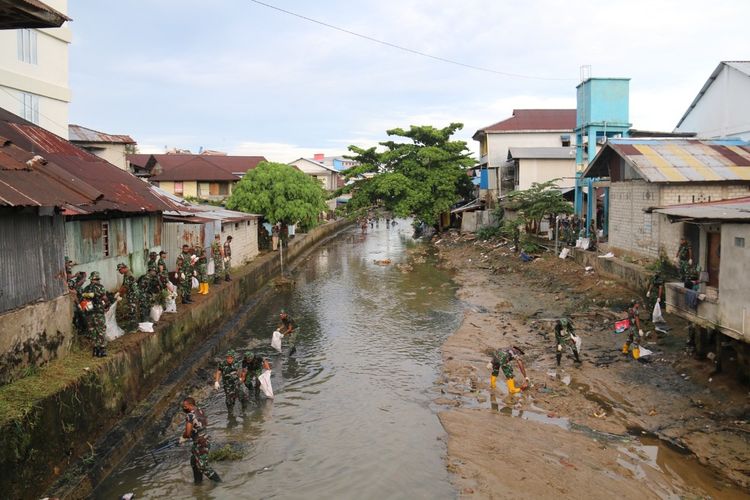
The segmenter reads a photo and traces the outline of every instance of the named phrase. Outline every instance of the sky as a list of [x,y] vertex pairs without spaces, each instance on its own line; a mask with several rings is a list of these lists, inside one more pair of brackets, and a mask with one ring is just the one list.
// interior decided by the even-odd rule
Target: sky
[[250,0],[108,0],[68,0],[73,40],[70,49],[71,123],[114,134],[128,134],[137,141],[140,152],[157,153],[167,148],[221,150],[230,154],[261,155],[272,161],[288,162],[317,153],[344,155],[351,144],[367,148],[387,139],[386,129],[416,125],[446,126],[453,121],[465,124],[457,135],[475,154],[479,145],[470,138],[476,130],[510,117],[519,108],[575,108],[575,92],[583,66],[590,66],[592,77],[630,77],[630,120],[637,129],[671,131],[720,60],[750,60],[750,0],[630,0],[626,1],[492,0],[263,0],[269,4],[337,27],[429,55],[491,70],[481,71],[386,46],[266,7]]

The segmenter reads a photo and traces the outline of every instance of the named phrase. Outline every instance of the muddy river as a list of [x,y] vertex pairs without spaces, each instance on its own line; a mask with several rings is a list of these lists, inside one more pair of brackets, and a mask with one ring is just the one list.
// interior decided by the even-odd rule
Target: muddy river
[[[210,388],[213,366],[206,366],[196,378],[194,395],[207,414],[214,449],[230,444],[244,453],[241,459],[213,463],[224,482],[194,486],[189,461],[189,446],[170,446],[167,440],[180,434],[181,424],[177,413],[158,432],[160,441],[141,443],[96,491],[94,497],[112,499],[133,491],[137,498],[347,498],[456,498],[445,465],[445,434],[437,417],[435,381],[440,372],[442,342],[459,326],[462,309],[449,276],[435,269],[430,256],[404,274],[397,267],[416,244],[411,237],[411,226],[404,220],[388,228],[383,221],[363,234],[352,228],[311,253],[291,274],[295,287],[266,294],[247,320],[246,334],[232,343],[235,348],[254,347],[272,360],[275,400],[252,400],[244,412],[237,404],[229,417],[222,392]],[[296,356],[275,355],[269,342],[281,307],[287,308],[301,328]]]

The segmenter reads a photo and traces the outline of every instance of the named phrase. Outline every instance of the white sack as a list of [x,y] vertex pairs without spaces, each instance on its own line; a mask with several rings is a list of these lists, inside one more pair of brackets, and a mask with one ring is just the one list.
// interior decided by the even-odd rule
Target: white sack
[[163,307],[161,305],[157,304],[157,305],[152,306],[150,312],[150,316],[151,320],[155,323],[159,321],[160,318],[164,311]]
[[652,322],[655,323],[662,323],[665,321],[664,320],[658,298],[657,300],[652,313]]
[[215,264],[212,258],[211,260],[209,260],[207,267],[207,274],[210,275],[214,275],[215,273]]
[[196,277],[192,277],[191,279],[191,283],[192,289],[196,289],[199,288],[200,283]]
[[149,322],[141,322],[139,323],[138,324],[138,331],[148,333],[153,333],[154,331],[153,327],[153,323]]
[[647,356],[653,354],[653,351],[651,351],[642,346],[640,346],[639,349],[639,357],[642,357]]
[[177,312],[176,305],[176,299],[174,296],[170,295],[166,300],[165,302],[165,306],[164,313],[175,313]]
[[576,349],[580,354],[581,350],[582,341],[580,336],[571,335],[571,339],[572,339],[575,345]]
[[105,312],[106,330],[106,338],[109,340],[113,340],[123,335],[124,331],[119,327],[116,321],[116,312],[117,302],[116,302],[110,306],[110,308]]
[[279,352],[283,351],[282,350],[282,337],[281,333],[277,330],[276,329],[273,333],[271,342],[271,346]]
[[565,247],[566,248],[563,248],[559,255],[560,260],[561,259],[566,259],[570,252],[569,248]]
[[263,392],[268,398],[273,399],[274,397],[273,391],[271,383],[271,370],[264,370],[258,378],[260,382],[260,387]]

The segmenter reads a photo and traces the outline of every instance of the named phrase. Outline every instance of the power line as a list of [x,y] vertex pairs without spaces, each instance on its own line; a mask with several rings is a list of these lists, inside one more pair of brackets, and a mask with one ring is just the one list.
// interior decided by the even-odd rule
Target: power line
[[475,70],[509,77],[527,79],[554,81],[567,81],[576,80],[573,78],[560,78],[533,76],[501,71],[482,67],[453,60],[430,54],[365,35],[343,28],[315,19],[257,0],[248,0],[254,3],[310,22],[341,32],[364,39],[369,41],[413,54],[442,62]]
[[[58,126],[67,131],[68,129],[68,125],[64,125],[60,123],[41,112],[37,109],[38,115],[46,119],[53,124]],[[20,103],[25,109],[26,103],[15,95],[10,92],[6,87],[0,85],[0,89],[4,91],[8,95],[12,98]],[[38,96],[39,97],[45,97],[40,95],[19,90],[19,92]],[[25,119],[25,117],[18,115]],[[27,121],[32,121],[31,119]]]

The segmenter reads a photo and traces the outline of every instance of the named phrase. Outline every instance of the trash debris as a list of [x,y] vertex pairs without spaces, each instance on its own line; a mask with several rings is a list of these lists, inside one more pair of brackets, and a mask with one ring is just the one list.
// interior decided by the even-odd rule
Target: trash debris
[[603,255],[599,255],[598,258],[613,258],[616,256],[611,252],[609,252]]

